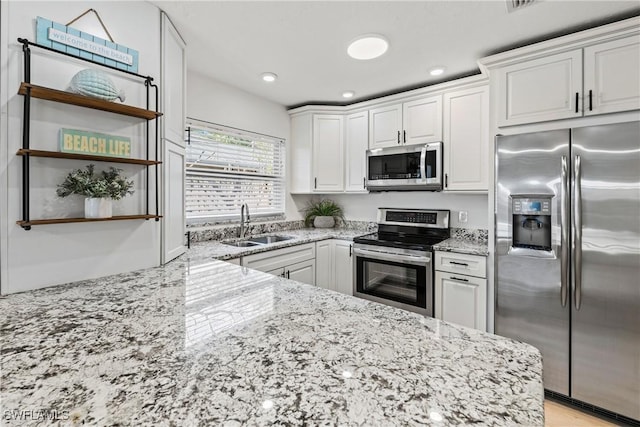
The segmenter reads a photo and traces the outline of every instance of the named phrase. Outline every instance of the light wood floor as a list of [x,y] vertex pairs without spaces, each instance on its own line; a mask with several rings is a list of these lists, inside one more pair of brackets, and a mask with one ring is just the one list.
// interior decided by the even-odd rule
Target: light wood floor
[[545,400],[545,427],[612,427],[616,425],[595,416],[550,400]]

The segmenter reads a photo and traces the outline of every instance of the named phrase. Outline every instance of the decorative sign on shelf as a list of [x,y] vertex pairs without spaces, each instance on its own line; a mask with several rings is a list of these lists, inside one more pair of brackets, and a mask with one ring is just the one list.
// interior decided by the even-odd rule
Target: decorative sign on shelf
[[131,157],[131,143],[129,138],[80,130],[68,129],[60,129],[60,151],[70,153],[96,155],[112,157]]
[[138,73],[138,51],[73,28],[41,17],[37,17],[36,24],[36,42],[41,45],[82,58],[88,59],[92,61],[135,73]]

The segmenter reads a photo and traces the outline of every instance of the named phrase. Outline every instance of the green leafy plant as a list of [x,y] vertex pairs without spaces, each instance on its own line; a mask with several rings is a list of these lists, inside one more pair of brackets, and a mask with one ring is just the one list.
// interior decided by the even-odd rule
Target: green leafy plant
[[309,201],[303,211],[305,215],[304,221],[306,226],[311,226],[316,216],[330,216],[344,220],[343,210],[342,207],[335,202],[329,199],[323,199],[319,201],[313,200]]
[[134,193],[133,186],[134,182],[120,175],[124,171],[110,166],[109,170],[96,174],[94,165],[90,164],[84,169],[79,169],[71,171],[67,176],[63,182],[59,184],[56,192],[59,197],[66,197],[73,194],[77,194],[88,197],[95,198],[110,198],[115,200],[119,200],[126,196]]

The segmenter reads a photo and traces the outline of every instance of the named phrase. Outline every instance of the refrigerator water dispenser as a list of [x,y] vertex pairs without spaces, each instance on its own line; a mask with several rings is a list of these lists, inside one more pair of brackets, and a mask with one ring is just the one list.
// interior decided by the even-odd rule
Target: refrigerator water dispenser
[[512,196],[512,228],[513,232],[512,239],[512,243],[513,247],[551,251],[551,196]]

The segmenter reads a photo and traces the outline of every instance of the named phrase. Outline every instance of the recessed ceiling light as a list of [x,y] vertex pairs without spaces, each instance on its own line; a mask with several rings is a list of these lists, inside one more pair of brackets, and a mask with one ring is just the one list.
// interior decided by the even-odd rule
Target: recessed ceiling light
[[351,91],[346,91],[342,93],[342,96],[345,98],[352,98],[355,94],[355,92]]
[[263,81],[268,82],[273,82],[277,79],[277,75],[274,73],[268,72],[266,72],[261,75]]
[[435,76],[440,75],[444,73],[445,69],[444,67],[435,67],[430,70],[430,74],[433,76]]
[[348,55],[355,59],[364,60],[372,59],[383,55],[387,50],[389,45],[387,40],[382,36],[373,34],[358,37],[357,39],[351,42],[347,49]]

